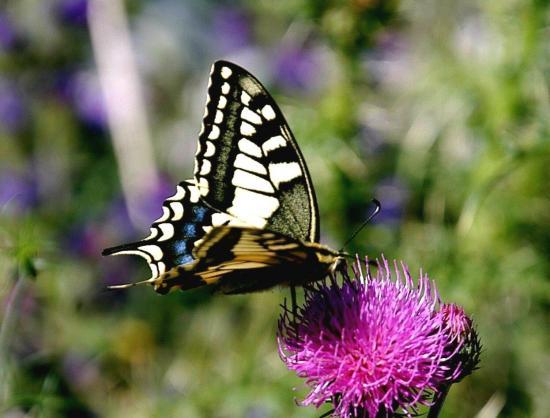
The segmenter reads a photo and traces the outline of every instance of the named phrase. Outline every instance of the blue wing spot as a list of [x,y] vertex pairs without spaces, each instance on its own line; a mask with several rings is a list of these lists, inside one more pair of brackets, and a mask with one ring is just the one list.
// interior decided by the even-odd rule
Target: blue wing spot
[[175,254],[186,254],[188,253],[187,246],[187,241],[185,240],[180,240],[182,241],[175,242],[173,245],[173,249]]
[[183,225],[184,234],[189,237],[191,236],[195,236],[197,232],[197,224],[187,223]]
[[186,255],[178,257],[175,259],[178,265],[188,264],[194,260],[192,256],[190,255]]
[[202,222],[206,216],[208,211],[208,208],[200,206],[193,206],[192,210],[193,212],[193,221],[200,222]]

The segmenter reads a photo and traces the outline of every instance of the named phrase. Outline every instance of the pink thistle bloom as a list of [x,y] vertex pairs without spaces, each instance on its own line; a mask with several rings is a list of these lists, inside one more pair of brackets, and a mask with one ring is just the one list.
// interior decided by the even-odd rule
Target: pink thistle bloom
[[280,356],[288,368],[304,379],[311,390],[300,404],[319,407],[328,402],[333,404],[333,415],[341,418],[390,416],[397,413],[409,416],[415,414],[418,405],[431,405],[431,396],[443,387],[447,387],[460,376],[460,361],[452,361],[455,355],[461,351],[457,339],[466,325],[461,322],[450,304],[442,314],[436,288],[426,275],[421,274],[416,286],[406,265],[394,263],[393,269],[383,257],[375,275],[367,268],[363,272],[359,261],[354,265],[355,281],[343,272],[341,284],[328,280],[306,289],[304,305],[298,308],[295,315],[285,306],[279,321],[278,341]]

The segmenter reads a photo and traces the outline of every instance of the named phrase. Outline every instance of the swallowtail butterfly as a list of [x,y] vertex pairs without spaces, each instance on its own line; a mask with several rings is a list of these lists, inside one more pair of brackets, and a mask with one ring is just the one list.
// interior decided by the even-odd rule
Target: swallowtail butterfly
[[[317,204],[312,182],[302,154],[278,106],[260,82],[243,68],[225,61],[218,61],[213,65],[210,77],[207,102],[195,160],[194,178],[180,183],[177,187],[177,193],[163,202],[163,215],[151,225],[151,235],[141,241],[103,250],[103,255],[135,254],[146,259],[152,271],[152,278],[139,283],[151,283],[158,293],[165,293],[174,288],[187,289],[208,285],[223,293],[242,293],[266,289],[283,283],[292,286],[301,285],[325,277],[341,258],[340,253],[319,244],[319,220]],[[129,287],[136,283],[113,287]]]

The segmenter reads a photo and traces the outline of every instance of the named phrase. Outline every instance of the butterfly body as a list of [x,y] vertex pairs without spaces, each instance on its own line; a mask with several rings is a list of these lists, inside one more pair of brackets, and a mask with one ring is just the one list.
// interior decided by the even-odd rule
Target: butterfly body
[[324,278],[342,257],[342,254],[318,243],[298,240],[275,232],[253,228],[231,227],[216,227],[207,234],[207,238],[195,248],[193,254],[195,258],[194,262],[175,267],[161,275],[153,282],[155,290],[162,294],[176,288],[184,290],[206,285],[211,286],[215,291],[226,294],[246,293],[265,290],[277,286],[300,286]]
[[[217,61],[212,67],[208,89],[208,97],[196,154],[193,179],[180,183],[176,194],[163,202],[163,215],[151,226],[151,235],[144,240],[104,250],[103,255],[135,254],[145,258],[152,271],[152,278],[141,283],[151,283],[157,292],[166,293],[174,287],[184,290],[207,285],[223,293],[244,293],[267,289],[277,285],[299,286],[322,278],[337,265],[340,253],[319,244],[319,220],[317,203],[313,186],[304,158],[277,104],[258,80],[243,68],[225,61]],[[127,287],[132,284],[113,287]]]

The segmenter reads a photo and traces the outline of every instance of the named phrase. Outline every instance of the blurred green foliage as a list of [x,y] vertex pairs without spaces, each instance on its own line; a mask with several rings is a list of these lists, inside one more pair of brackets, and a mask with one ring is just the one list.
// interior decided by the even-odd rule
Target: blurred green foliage
[[[403,0],[190,2],[133,0],[125,3],[157,161],[161,171],[159,191],[151,195],[145,212],[151,221],[157,217],[162,199],[173,193],[173,184],[190,176],[210,62],[223,57],[242,65],[263,80],[281,105],[308,162],[321,208],[323,241],[337,248],[368,214],[370,198],[377,197],[384,207],[377,220],[350,245],[361,254],[402,259],[415,271],[421,268],[437,281],[443,300],[463,305],[476,321],[484,346],[481,369],[452,389],[444,409],[444,417],[548,417],[550,262],[550,94],[550,6],[544,1],[513,0],[452,2]],[[101,259],[101,248],[142,237],[148,224],[132,224],[127,214],[87,25],[86,0],[4,1],[0,13],[0,287],[2,327],[0,331],[0,415],[10,417],[106,416],[111,417],[316,417],[325,411],[297,407],[294,401],[305,393],[303,382],[286,371],[277,354],[275,336],[277,316],[286,290],[234,297],[213,296],[202,290],[159,297],[146,287],[122,292],[105,292],[105,284],[149,277],[142,261]]]

